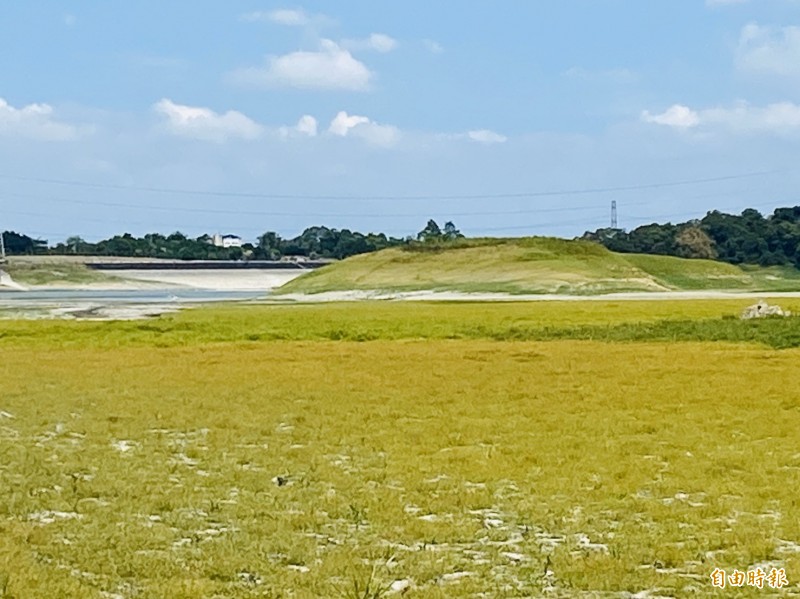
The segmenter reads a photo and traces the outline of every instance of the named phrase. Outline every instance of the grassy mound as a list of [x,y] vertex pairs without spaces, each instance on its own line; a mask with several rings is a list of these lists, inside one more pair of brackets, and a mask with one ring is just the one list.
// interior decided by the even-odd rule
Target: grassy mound
[[687,260],[673,257],[614,253],[594,242],[533,237],[514,239],[469,239],[446,245],[415,246],[389,249],[379,252],[357,256],[304,275],[281,288],[280,293],[314,293],[355,290],[404,291],[428,290],[470,292],[502,292],[514,294],[534,294],[553,293],[579,295],[632,291],[703,290],[713,289],[767,291],[800,290],[800,272],[793,269],[744,269],[728,264],[706,260]]
[[68,286],[113,281],[118,278],[90,269],[86,266],[84,258],[80,257],[75,258],[63,256],[41,256],[29,257],[11,257],[3,269],[17,282],[24,285],[35,285]]

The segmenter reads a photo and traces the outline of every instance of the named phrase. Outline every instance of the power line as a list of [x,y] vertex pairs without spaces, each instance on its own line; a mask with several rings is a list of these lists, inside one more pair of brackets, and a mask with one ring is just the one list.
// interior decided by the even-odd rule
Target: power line
[[[133,205],[129,203],[98,200],[86,200],[29,194],[12,192],[4,194],[5,197],[10,197],[42,201],[91,206],[98,206],[136,210],[149,210],[161,212],[169,212],[242,216],[285,217],[330,218],[368,218],[372,219],[397,218],[425,218],[427,214],[417,213],[326,213],[302,211],[287,212],[283,211],[260,211],[236,209],[222,209],[187,207],[177,207],[142,204]],[[516,210],[503,210],[460,212],[447,212],[447,218],[482,216],[527,215],[549,213],[571,212],[586,210],[602,210],[599,204],[551,208],[540,208]],[[703,199],[739,195],[740,190],[736,191],[688,196],[682,199]],[[624,207],[651,205],[651,201],[623,202]],[[47,214],[16,212],[16,214],[34,216],[47,216]]]
[[[336,218],[346,217],[359,218],[420,218],[424,216],[420,212],[412,213],[316,213],[304,211],[294,212],[270,211],[260,211],[233,209],[212,209],[189,207],[176,207],[139,204],[133,205],[129,203],[61,198],[15,193],[6,193],[5,197],[13,197],[91,206],[100,206],[138,210],[143,209],[164,212],[194,213],[255,216],[278,217],[303,217]],[[448,213],[448,218],[455,217],[510,215],[568,212],[583,210],[601,209],[597,204],[567,207],[514,210],[502,210]],[[645,205],[650,202],[629,202],[629,206]]]
[[110,184],[81,181],[31,177],[24,177],[0,174],[0,179],[85,188],[132,191],[151,193],[166,193],[180,195],[295,200],[407,201],[432,200],[504,199],[580,195],[665,188],[753,178],[786,172],[785,170],[771,170],[714,177],[631,185],[575,189],[505,193],[479,194],[439,195],[434,194],[420,195],[329,195],[256,193],[225,191],[193,190],[181,188],[167,188],[143,186]]
[[[586,224],[590,222],[585,219],[578,220],[540,223],[524,225],[497,227],[478,227],[478,231],[494,232],[520,230],[533,230],[547,227],[564,226]],[[599,217],[593,221],[593,224],[597,224],[598,227],[601,226],[600,219],[603,217]]]

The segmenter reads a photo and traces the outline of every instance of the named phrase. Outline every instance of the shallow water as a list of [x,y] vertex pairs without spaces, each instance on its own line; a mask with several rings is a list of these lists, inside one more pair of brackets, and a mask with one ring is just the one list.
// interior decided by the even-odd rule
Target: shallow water
[[207,302],[255,299],[267,295],[264,290],[240,291],[197,289],[145,290],[75,290],[49,289],[32,291],[0,291],[0,305],[13,308],[42,304],[51,305],[55,304],[96,302],[104,304],[117,303],[132,304],[165,303],[169,302],[182,303],[202,303]]
[[197,289],[152,290],[60,290],[14,291],[0,292],[0,319],[36,319],[43,318],[109,320],[145,318],[177,311],[186,307],[224,301],[252,300],[265,297],[269,292],[263,290],[241,291]]

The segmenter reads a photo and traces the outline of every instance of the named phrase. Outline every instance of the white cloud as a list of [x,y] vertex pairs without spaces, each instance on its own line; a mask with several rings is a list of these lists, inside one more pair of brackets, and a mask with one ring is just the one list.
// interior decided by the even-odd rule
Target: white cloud
[[387,53],[397,48],[398,43],[395,39],[385,34],[377,33],[373,33],[365,39],[354,39],[342,40],[341,46],[353,51],[366,50],[373,50],[382,53]]
[[711,128],[715,127],[741,133],[769,133],[784,134],[800,131],[800,106],[791,102],[774,103],[763,107],[756,107],[741,101],[730,107],[717,107],[696,111],[681,105],[675,105],[663,113],[654,116],[645,110],[642,115],[642,121],[683,129],[698,127]]
[[335,135],[341,136],[345,136],[348,134],[349,130],[361,124],[365,124],[370,122],[370,119],[364,116],[349,115],[344,111],[340,111],[332,121],[329,127],[329,132]]
[[395,145],[401,136],[399,129],[393,126],[379,124],[364,116],[354,115],[349,115],[344,111],[340,111],[333,119],[328,130],[330,134],[342,137],[352,136],[357,137],[372,145],[384,147],[389,147]]
[[288,26],[304,26],[309,24],[311,20],[310,16],[302,9],[277,9],[270,11],[256,11],[242,15],[242,20],[253,22],[260,21],[267,21]]
[[310,115],[303,115],[298,121],[296,125],[292,127],[282,127],[278,130],[280,135],[283,137],[288,137],[294,135],[301,135],[309,137],[315,137],[318,132],[318,123],[316,118]]
[[421,42],[431,53],[438,54],[445,52],[443,46],[439,43],[433,40],[426,39]]
[[482,129],[480,130],[475,130],[467,132],[467,137],[472,140],[478,142],[488,144],[504,143],[507,139],[507,137],[487,129]]
[[5,135],[17,136],[50,141],[62,141],[77,138],[79,131],[77,127],[54,120],[54,109],[48,104],[30,104],[17,109],[2,98],[0,98],[0,136]]
[[303,27],[313,30],[311,31],[335,25],[336,20],[324,14],[318,13],[309,13],[301,8],[291,9],[284,8],[267,11],[256,11],[247,13],[240,15],[240,20],[250,22],[265,22],[290,27]]
[[210,109],[201,107],[194,107],[177,104],[168,99],[163,99],[152,106],[155,111],[166,118],[167,128],[174,134],[190,138],[209,141],[220,142],[235,138],[250,140],[260,137],[263,132],[263,127],[240,112],[234,111],[229,111],[223,114],[216,113]]
[[680,104],[675,104],[662,113],[658,114],[652,114],[646,110],[642,112],[641,119],[645,122],[685,129],[697,126],[700,122],[699,114],[688,107]]
[[771,27],[761,26],[756,23],[749,23],[742,28],[739,39],[736,61],[737,67],[743,70],[755,72],[761,72],[783,76],[800,75],[800,27],[795,26],[779,27]]
[[230,75],[234,81],[244,84],[311,89],[336,89],[356,91],[364,91],[369,89],[372,73],[364,64],[353,57],[350,53],[331,40],[322,39],[319,51],[299,51],[280,56],[269,57],[267,66],[238,69]]
[[317,130],[318,126],[317,121],[313,116],[307,115],[303,115],[299,120],[296,126],[297,131],[312,137],[317,135]]
[[741,101],[732,108],[714,108],[700,112],[703,123],[720,124],[736,131],[787,133],[791,130],[800,130],[800,105],[789,102],[783,102],[770,104],[764,107],[754,107]]

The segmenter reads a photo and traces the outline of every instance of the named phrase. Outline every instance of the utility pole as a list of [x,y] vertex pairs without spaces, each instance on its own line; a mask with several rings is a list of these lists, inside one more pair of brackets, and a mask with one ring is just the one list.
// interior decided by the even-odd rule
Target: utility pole
[[616,200],[612,200],[611,205],[611,229],[617,229],[618,227],[617,204]]
[[0,230],[0,264],[4,264],[6,261],[6,257],[4,241],[4,232]]

